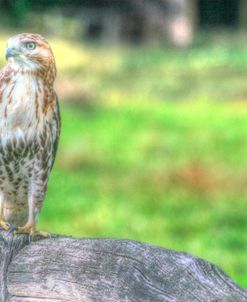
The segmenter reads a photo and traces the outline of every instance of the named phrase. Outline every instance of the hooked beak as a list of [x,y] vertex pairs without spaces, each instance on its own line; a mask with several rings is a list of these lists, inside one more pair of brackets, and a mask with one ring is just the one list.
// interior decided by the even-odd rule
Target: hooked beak
[[12,49],[11,48],[7,48],[6,50],[6,54],[5,57],[7,61],[8,59],[8,58],[16,56],[17,53]]

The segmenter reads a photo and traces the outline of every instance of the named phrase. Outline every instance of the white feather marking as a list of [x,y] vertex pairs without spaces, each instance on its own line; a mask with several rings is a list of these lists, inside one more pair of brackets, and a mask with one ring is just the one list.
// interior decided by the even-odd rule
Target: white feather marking
[[[39,122],[36,115],[36,105],[35,103],[36,93],[38,89],[38,85],[42,85],[41,81],[39,83],[37,78],[29,72],[23,74],[19,73],[11,79],[11,81],[6,87],[3,93],[2,102],[0,105],[0,134],[3,140],[7,139],[14,136],[17,138],[19,138],[25,135],[32,136],[36,134],[39,127],[43,128],[44,118],[42,111],[44,97],[43,92],[39,93],[37,101],[39,106],[38,107],[38,112]],[[12,98],[10,104],[8,96],[11,91],[13,83],[14,85],[11,98]],[[7,105],[7,118],[4,118],[4,115],[6,108]]]

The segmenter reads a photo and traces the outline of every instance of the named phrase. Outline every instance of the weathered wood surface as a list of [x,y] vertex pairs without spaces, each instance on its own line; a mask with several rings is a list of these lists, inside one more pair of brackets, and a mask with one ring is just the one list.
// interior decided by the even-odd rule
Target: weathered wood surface
[[181,253],[139,242],[117,239],[79,239],[56,236],[52,238],[29,242],[28,236],[24,235],[13,236],[0,231],[0,300],[13,302],[62,301],[89,301],[126,302],[130,301],[137,302],[145,301],[164,302],[247,302],[247,291],[237,285],[218,267],[206,261],[185,253]]

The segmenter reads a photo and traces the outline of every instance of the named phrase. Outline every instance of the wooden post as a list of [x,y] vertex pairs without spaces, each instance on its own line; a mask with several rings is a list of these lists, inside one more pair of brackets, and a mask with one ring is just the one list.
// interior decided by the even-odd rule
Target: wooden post
[[178,252],[147,244],[123,239],[78,239],[59,236],[53,236],[49,239],[36,240],[30,243],[28,235],[12,235],[2,231],[0,235],[0,302],[35,302],[40,301],[51,302],[68,301],[99,302],[103,301],[110,302],[193,302],[197,301],[206,302],[247,302],[247,291],[239,286],[218,267],[206,261],[185,253]]

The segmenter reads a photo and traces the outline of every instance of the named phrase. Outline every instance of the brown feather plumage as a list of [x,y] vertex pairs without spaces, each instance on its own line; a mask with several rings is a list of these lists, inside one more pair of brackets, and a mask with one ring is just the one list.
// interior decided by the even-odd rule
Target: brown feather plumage
[[33,233],[35,229],[36,220],[46,193],[48,180],[54,161],[60,133],[60,116],[57,98],[53,86],[56,75],[56,69],[55,60],[49,44],[43,37],[37,34],[28,34],[24,33],[13,37],[8,42],[7,56],[11,61],[0,73],[0,137],[0,225],[6,229],[6,221],[17,226],[25,224],[24,228],[19,228],[20,232],[25,231]]

